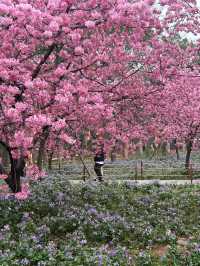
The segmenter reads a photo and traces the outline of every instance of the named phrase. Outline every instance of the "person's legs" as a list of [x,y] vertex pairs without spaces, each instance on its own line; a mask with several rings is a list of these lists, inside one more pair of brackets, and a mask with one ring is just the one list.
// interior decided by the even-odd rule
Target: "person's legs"
[[[98,176],[98,166],[96,165],[94,165],[94,171],[95,171],[97,178]],[[95,180],[96,182],[96,177]]]
[[[97,177],[97,170],[96,166],[94,166],[94,170]],[[94,177],[94,181],[97,181],[96,177],[95,179]]]
[[94,169],[96,174],[99,181],[102,181],[103,174],[102,167],[101,165],[95,165]]
[[99,181],[103,181],[103,166],[100,166],[100,176]]

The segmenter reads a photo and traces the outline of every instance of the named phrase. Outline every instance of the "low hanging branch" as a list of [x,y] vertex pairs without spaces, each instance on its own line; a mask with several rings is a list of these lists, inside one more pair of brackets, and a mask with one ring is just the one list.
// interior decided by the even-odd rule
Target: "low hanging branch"
[[37,66],[33,72],[32,76],[32,80],[34,80],[38,75],[42,67],[46,62],[53,51],[56,47],[56,43],[53,43],[47,50],[46,54],[44,56],[41,60],[40,62]]

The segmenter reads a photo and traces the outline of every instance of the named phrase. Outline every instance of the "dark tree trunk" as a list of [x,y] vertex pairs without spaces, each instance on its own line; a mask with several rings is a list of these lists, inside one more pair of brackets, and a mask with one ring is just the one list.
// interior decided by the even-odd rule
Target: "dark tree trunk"
[[177,146],[177,144],[175,148],[176,152],[177,160],[181,159],[180,158],[179,150]]
[[37,164],[38,167],[41,171],[43,164],[43,157],[45,156],[43,156],[45,145],[45,141],[42,140],[40,143],[39,150],[38,149]]
[[52,170],[52,162],[53,156],[53,152],[51,152],[48,157],[48,169],[51,170]]
[[117,161],[116,160],[116,154],[115,150],[112,150],[111,153],[110,158],[111,156],[111,162]]
[[12,191],[12,192],[16,193],[21,191],[21,177],[24,176],[25,176],[25,161],[24,157],[20,157],[19,159],[13,159],[13,167],[11,164],[11,172],[9,174],[7,179],[5,180],[6,182],[9,186]]
[[12,192],[17,193],[17,192],[21,192],[21,182],[20,178],[21,176],[17,174],[17,172],[13,173],[9,173],[7,180],[6,178],[5,180],[7,184],[12,191]]
[[153,155],[152,153],[151,160],[154,156],[157,157],[158,157],[160,148],[161,147],[161,143],[160,145],[159,143],[157,147],[154,141],[152,144],[154,150],[153,151]]
[[162,155],[166,156],[167,154],[167,143],[165,142],[164,141],[161,145],[161,151]]
[[[24,157],[20,157],[19,159],[13,159],[10,147],[5,143],[2,141],[0,141],[0,143],[7,151],[9,156],[11,167],[10,173],[8,174],[8,178],[4,180],[8,185],[12,192],[16,193],[21,191],[21,182],[20,177],[25,175],[25,171],[24,173],[25,167],[25,161]],[[4,174],[6,174],[6,172],[3,167],[2,165],[1,168],[1,172]]]
[[188,169],[189,167],[190,162],[191,150],[192,152],[193,141],[192,140],[188,140],[186,146],[186,153],[185,164],[185,168]]
[[49,128],[47,127],[43,130],[43,134],[40,140],[39,148],[38,153],[37,161],[37,165],[40,170],[42,170],[44,155],[46,142],[48,138],[49,134]]

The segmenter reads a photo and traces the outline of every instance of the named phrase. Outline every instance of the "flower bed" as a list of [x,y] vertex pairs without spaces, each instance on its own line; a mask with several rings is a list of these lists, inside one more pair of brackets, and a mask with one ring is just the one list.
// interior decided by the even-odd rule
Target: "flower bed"
[[153,186],[135,187],[100,184],[90,184],[71,186],[62,175],[54,177],[51,176],[37,184],[32,184],[31,195],[27,200],[10,199],[0,201],[0,209],[1,213],[0,226],[0,265],[4,266],[21,265],[70,265],[74,266],[117,265],[123,266],[130,265],[199,265],[200,257],[200,225],[199,221],[200,213],[200,186],[175,187],[163,186]]

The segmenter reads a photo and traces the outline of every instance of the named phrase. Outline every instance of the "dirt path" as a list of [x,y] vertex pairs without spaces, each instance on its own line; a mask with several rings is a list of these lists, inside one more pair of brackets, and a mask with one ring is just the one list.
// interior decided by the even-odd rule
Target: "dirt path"
[[[161,180],[157,179],[151,180],[106,180],[105,178],[105,182],[109,184],[121,184],[138,185],[156,185],[154,184],[163,185],[187,185],[196,184],[196,185],[200,184],[200,180],[193,180],[191,183],[191,180]],[[84,184],[85,182],[81,180],[70,180],[68,181],[72,184]],[[96,181],[90,180],[85,181],[88,182],[96,183]]]

